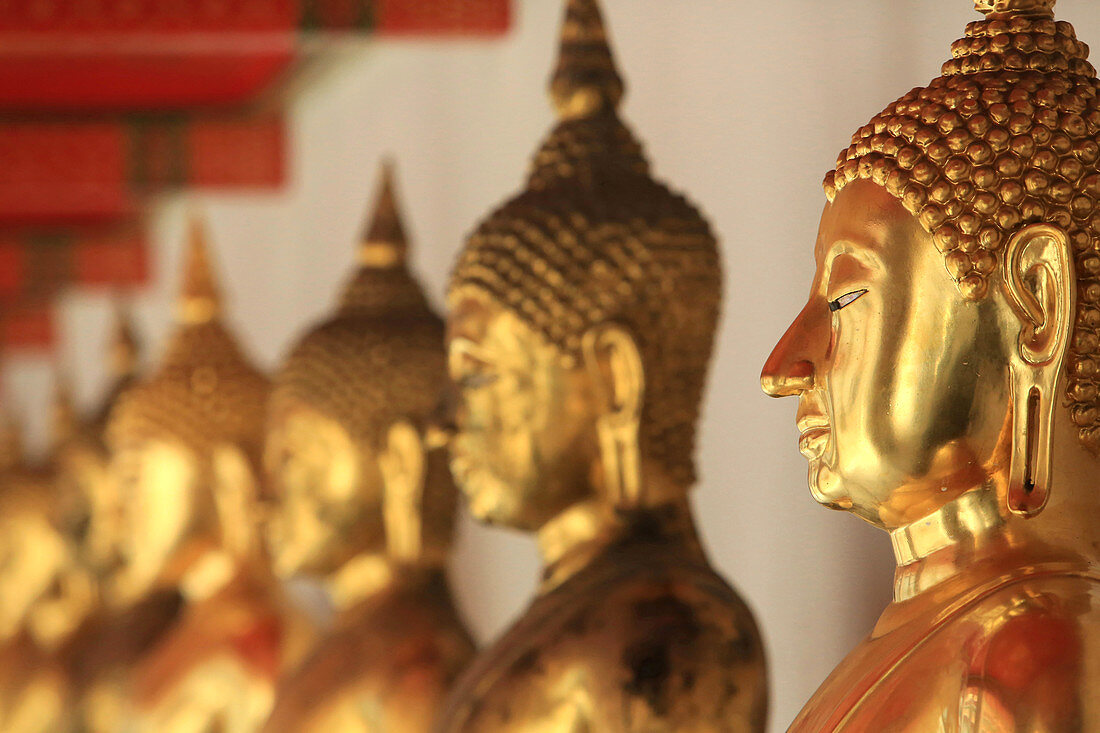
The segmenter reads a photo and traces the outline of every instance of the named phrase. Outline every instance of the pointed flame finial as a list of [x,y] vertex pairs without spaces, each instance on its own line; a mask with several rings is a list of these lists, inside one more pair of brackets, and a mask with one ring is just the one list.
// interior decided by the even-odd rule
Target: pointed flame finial
[[205,222],[199,216],[191,216],[188,249],[184,266],[183,279],[177,317],[181,323],[196,325],[214,320],[220,315],[221,305],[221,292],[215,277],[209,255]]
[[1056,0],[975,0],[975,9],[988,16],[1018,16],[1053,17]]
[[139,358],[139,345],[130,310],[119,300],[115,306],[115,315],[113,328],[108,348],[109,372],[112,378],[117,381],[128,379],[137,373]]
[[562,27],[559,60],[550,84],[550,95],[561,119],[574,119],[588,117],[617,108],[624,94],[624,86],[610,49],[603,19],[597,0],[567,0],[565,16]]
[[361,241],[358,255],[361,266],[377,269],[388,269],[403,265],[406,260],[408,243],[400,215],[395,189],[394,166],[392,160],[386,159],[381,164],[378,187],[373,210]]

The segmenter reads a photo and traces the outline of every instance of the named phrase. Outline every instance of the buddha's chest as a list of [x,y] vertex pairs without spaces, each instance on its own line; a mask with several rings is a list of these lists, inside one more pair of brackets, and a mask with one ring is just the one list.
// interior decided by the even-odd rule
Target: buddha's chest
[[1100,635],[1100,618],[1086,610],[1094,589],[1079,581],[1055,579],[1033,584],[1023,583],[989,596],[953,614],[932,617],[859,645],[820,687],[789,730],[794,733],[880,732],[887,733],[999,733],[1003,732],[1070,733],[1096,729],[1089,726],[1100,722],[1095,702],[1100,692],[1090,668],[1090,647]]
[[761,730],[765,697],[762,653],[750,618],[724,594],[713,595],[693,578],[671,576],[645,581],[606,585],[598,595],[573,599],[540,598],[502,639],[483,653],[453,691],[441,731],[513,732],[646,731],[734,731]]
[[940,640],[925,639],[907,655],[896,648],[867,641],[838,667],[807,704],[790,729],[791,733],[827,733],[875,731],[882,733],[934,733],[972,730],[959,725],[963,718],[968,665],[958,654],[959,650]]

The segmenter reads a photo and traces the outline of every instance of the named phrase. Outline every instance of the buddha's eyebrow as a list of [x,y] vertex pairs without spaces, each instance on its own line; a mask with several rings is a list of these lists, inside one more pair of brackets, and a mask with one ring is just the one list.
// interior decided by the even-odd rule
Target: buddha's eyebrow
[[860,266],[870,269],[877,267],[881,262],[873,245],[866,242],[857,243],[850,239],[843,238],[834,241],[827,252],[824,261],[825,265],[824,282],[828,283],[831,278],[836,263],[844,258],[848,258],[855,261]]

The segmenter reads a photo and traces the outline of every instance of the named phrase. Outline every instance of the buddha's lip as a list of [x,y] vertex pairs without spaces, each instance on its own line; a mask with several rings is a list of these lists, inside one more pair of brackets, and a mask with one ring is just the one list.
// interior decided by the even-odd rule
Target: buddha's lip
[[821,459],[825,453],[831,433],[831,429],[827,417],[821,413],[809,412],[797,417],[797,425],[800,435],[798,444],[800,453],[810,461]]
[[828,420],[824,415],[816,414],[806,414],[798,417],[796,424],[798,430],[800,434],[804,435],[808,432],[823,429],[828,430],[830,427]]
[[802,455],[808,459],[813,460],[820,459],[824,455],[831,432],[827,426],[821,427],[811,428],[801,433],[799,441],[799,450]]

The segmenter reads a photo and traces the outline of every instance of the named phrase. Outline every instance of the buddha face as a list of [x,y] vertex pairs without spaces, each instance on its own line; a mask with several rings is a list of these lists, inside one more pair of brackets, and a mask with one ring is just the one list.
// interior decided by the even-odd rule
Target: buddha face
[[90,447],[80,446],[69,451],[59,477],[66,506],[63,515],[66,519],[65,529],[73,544],[78,560],[89,572],[106,583],[118,569],[123,538],[121,497],[106,454]]
[[197,454],[179,441],[153,439],[122,447],[116,455],[113,470],[117,478],[123,508],[122,517],[124,570],[127,593],[140,594],[153,585],[162,571],[192,536],[200,511],[198,491],[202,473]]
[[830,507],[849,510],[876,525],[891,530],[925,517],[971,488],[1002,480],[1008,468],[1010,408],[1008,353],[1021,328],[1000,288],[992,287],[984,300],[969,303],[961,296],[929,234],[895,197],[872,181],[859,181],[844,188],[824,210],[815,252],[817,267],[809,301],[766,362],[761,378],[765,391],[774,396],[798,395],[799,448],[810,464],[809,481],[814,498]]
[[265,449],[265,462],[275,498],[267,529],[276,571],[285,578],[299,574],[320,574],[332,572],[358,551],[382,549],[381,524],[382,479],[375,451],[362,441],[357,441],[341,423],[307,404],[296,401],[273,418]]
[[58,576],[66,560],[65,545],[44,512],[23,506],[7,506],[0,513],[0,639],[9,638],[22,627],[36,601],[44,595]]
[[448,367],[457,391],[456,432],[451,448],[453,476],[468,500],[471,512],[482,521],[533,531],[570,506],[591,496],[595,467],[598,462],[595,401],[589,375],[509,311],[477,291],[467,290],[454,301],[448,326]]

